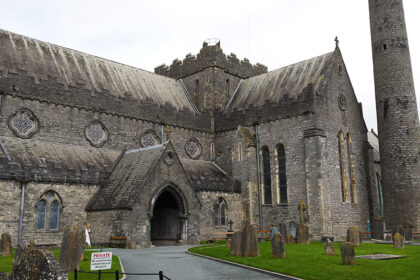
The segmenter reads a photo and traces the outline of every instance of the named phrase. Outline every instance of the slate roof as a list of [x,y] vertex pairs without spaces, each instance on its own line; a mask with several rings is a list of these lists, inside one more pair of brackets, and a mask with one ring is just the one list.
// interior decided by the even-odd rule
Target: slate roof
[[232,192],[240,193],[240,183],[235,180],[219,167],[218,165],[211,161],[207,161],[186,159],[181,159],[182,164],[190,180],[195,191],[217,191],[233,193]]
[[231,112],[249,107],[250,105],[255,107],[264,105],[266,103],[279,103],[284,99],[297,99],[307,86],[312,85],[315,91],[324,78],[323,71],[333,55],[334,51],[326,54],[307,60],[294,64],[247,79],[243,80],[234,94],[225,111]]
[[52,142],[43,142],[30,139],[21,139],[13,137],[8,137],[0,136],[1,145],[0,152],[0,179],[27,181],[57,182],[68,183],[101,184],[106,180],[120,152],[115,150],[76,145],[64,145]]
[[95,195],[85,209],[89,211],[111,209],[128,209],[132,207],[140,194],[142,187],[148,176],[155,166],[165,148],[164,144],[155,146],[127,151],[118,162],[111,174],[108,180]]
[[189,100],[181,85],[174,79],[159,75],[143,70],[67,48],[34,39],[0,29],[0,78],[6,78],[16,75],[33,78],[32,82],[38,84],[42,81],[51,81],[67,88],[71,87],[83,89],[88,95],[93,92],[101,94],[108,93],[117,97],[125,97],[140,101],[152,100],[159,105],[164,105],[168,103],[178,110],[187,109],[194,111],[193,105]]

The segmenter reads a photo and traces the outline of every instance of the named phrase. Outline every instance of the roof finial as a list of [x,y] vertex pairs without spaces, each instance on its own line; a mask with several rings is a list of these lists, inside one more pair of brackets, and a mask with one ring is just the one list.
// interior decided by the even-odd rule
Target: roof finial
[[335,39],[336,47],[338,47],[339,43],[338,36],[336,36]]

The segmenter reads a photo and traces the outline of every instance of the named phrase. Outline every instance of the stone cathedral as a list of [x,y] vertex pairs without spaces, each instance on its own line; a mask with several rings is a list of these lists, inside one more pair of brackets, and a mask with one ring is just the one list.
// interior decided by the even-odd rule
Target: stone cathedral
[[420,227],[419,152],[419,125],[401,0],[372,1],[370,1],[372,39],[378,114],[379,136],[368,132],[337,41],[331,52],[268,72],[266,66],[224,54],[219,41],[206,41],[197,55],[187,54],[183,61],[175,59],[170,66],[156,66],[154,73],[6,31],[0,31],[0,232],[11,232],[14,245],[34,239],[38,245],[56,245],[60,243],[64,226],[69,223],[89,224],[93,244],[107,243],[111,236],[126,236],[131,248],[174,243],[194,243],[207,238],[214,232],[227,231],[230,223],[235,231],[250,223],[264,229],[282,223],[289,225],[299,222],[299,204],[302,199],[306,206],[305,221],[314,240],[326,235],[344,240],[348,226],[354,225],[367,232],[369,219],[375,236],[406,223]]

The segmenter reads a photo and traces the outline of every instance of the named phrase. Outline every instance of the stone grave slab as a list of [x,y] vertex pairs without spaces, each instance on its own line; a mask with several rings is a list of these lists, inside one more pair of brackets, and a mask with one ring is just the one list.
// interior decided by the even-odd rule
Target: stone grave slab
[[383,260],[394,259],[407,257],[407,255],[402,255],[384,254],[373,254],[369,255],[364,255],[356,256],[356,258],[370,259],[373,260]]

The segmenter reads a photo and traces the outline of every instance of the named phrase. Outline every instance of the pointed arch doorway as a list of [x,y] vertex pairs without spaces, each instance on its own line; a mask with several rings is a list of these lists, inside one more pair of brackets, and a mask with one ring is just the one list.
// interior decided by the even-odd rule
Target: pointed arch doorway
[[171,186],[167,186],[158,194],[156,199],[154,199],[152,216],[150,223],[151,227],[150,238],[153,245],[162,246],[176,245],[185,240],[186,228],[185,201],[182,194],[177,190]]

